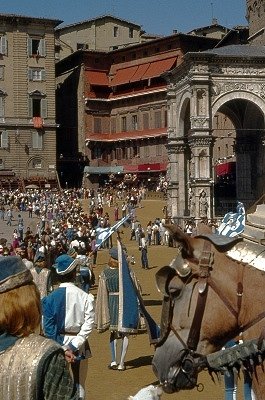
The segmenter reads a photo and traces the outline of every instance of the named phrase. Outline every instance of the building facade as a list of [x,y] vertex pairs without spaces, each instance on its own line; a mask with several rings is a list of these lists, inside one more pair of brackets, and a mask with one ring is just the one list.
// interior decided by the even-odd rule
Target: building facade
[[[57,107],[59,128],[57,145],[61,158],[59,174],[62,178],[62,184],[66,186],[81,180],[82,176],[77,179],[75,171],[79,172],[85,165],[83,182],[86,186],[103,184],[111,180],[117,182],[124,176],[137,178],[151,188],[155,188],[159,176],[165,178],[168,160],[167,149],[167,132],[168,120],[166,83],[163,74],[179,65],[185,52],[202,50],[213,47],[218,43],[218,39],[209,38],[193,35],[175,34],[170,36],[108,52],[78,51],[56,64],[57,86]],[[71,141],[72,145],[66,146]]]
[[54,46],[54,29],[62,21],[14,15],[0,14],[0,180],[2,187],[11,187],[11,182],[15,188],[18,182],[23,186],[34,181],[39,185],[40,180],[49,185],[57,182],[56,163],[56,129],[55,104],[55,69]]
[[158,38],[154,35],[148,35],[142,30],[141,26],[135,23],[109,15],[105,15],[99,17],[58,28],[56,30],[56,59],[60,60],[79,50],[92,50],[109,52],[110,51]]

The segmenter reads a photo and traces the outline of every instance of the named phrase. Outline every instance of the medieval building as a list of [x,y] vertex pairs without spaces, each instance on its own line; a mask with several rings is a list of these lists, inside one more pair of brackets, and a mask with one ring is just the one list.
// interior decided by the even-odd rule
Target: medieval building
[[[265,18],[263,1],[247,1],[247,15],[249,23],[249,31],[248,44],[229,44],[223,39],[215,48],[200,52],[189,52],[183,58],[182,64],[166,74],[168,85],[167,95],[169,112],[168,123],[168,145],[170,182],[168,196],[168,213],[174,218],[210,218],[235,209],[237,201],[243,202],[247,209],[264,194],[265,169],[264,150],[265,131],[264,127],[265,107],[264,82],[265,78],[264,59],[264,22]],[[227,153],[220,151],[225,143]]]
[[50,187],[52,185],[57,186],[56,157],[56,130],[55,105],[55,70],[54,47],[54,29],[62,21],[40,18],[0,14],[0,183],[2,188],[24,188],[28,183]]

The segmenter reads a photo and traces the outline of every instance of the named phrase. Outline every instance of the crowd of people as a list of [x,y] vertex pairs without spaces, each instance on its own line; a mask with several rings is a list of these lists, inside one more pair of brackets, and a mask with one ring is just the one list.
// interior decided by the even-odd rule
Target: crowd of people
[[[91,355],[88,338],[95,325],[95,311],[94,296],[89,292],[95,281],[94,267],[96,266],[98,249],[96,245],[97,232],[110,226],[110,215],[105,211],[107,205],[114,213],[112,220],[116,221],[126,215],[130,215],[129,223],[136,228],[133,240],[137,240],[142,252],[142,263],[144,268],[148,268],[147,245],[158,244],[158,239],[145,240],[148,229],[144,232],[137,220],[135,208],[141,207],[141,201],[145,195],[144,190],[125,192],[108,188],[107,190],[68,190],[62,191],[32,190],[22,194],[18,191],[3,192],[0,201],[1,212],[0,216],[3,224],[14,226],[12,237],[1,237],[0,242],[0,262],[4,265],[15,265],[0,275],[0,302],[15,295],[20,297],[21,287],[35,293],[34,298],[25,306],[33,309],[32,322],[25,317],[23,297],[20,310],[25,319],[20,321],[23,326],[23,330],[15,329],[4,322],[4,315],[0,315],[0,339],[1,359],[5,368],[2,380],[12,386],[12,391],[16,390],[15,379],[11,385],[7,370],[11,365],[9,355],[15,350],[18,358],[27,346],[43,346],[46,368],[42,364],[43,360],[40,353],[36,357],[36,365],[33,382],[28,384],[27,393],[31,393],[34,399],[85,399],[87,360]],[[125,371],[125,361],[129,340],[129,332],[119,332],[117,321],[119,311],[118,298],[119,282],[117,252],[110,238],[101,245],[110,249],[110,261],[99,278],[100,288],[105,281],[108,299],[115,299],[108,311],[110,317],[109,321],[111,358],[109,368]],[[24,371],[14,369],[24,380],[33,372],[30,364],[26,363]],[[118,339],[121,339],[121,353],[118,361],[117,348]],[[51,378],[53,374],[58,377],[51,391]],[[54,372],[54,362],[60,363],[59,371]],[[158,218],[152,226],[160,227],[161,222]],[[5,280],[16,282],[6,288]],[[82,200],[87,200],[88,207],[85,211]],[[42,340],[38,339],[38,325]],[[134,331],[138,330],[140,316]],[[71,375],[69,373],[67,364],[71,366]],[[22,275],[20,279],[16,280],[16,276]],[[3,398],[8,398],[4,392]],[[101,298],[97,296],[98,303]]]

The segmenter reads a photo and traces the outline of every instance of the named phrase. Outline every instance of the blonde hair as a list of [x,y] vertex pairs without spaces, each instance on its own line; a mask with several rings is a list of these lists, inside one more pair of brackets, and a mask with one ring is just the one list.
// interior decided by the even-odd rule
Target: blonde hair
[[120,265],[119,264],[118,260],[116,260],[111,257],[110,258],[108,264],[111,268],[116,268]]
[[26,336],[35,331],[39,326],[41,318],[41,305],[39,292],[35,284],[32,282],[28,284],[0,294],[0,331],[8,333],[12,335],[21,337]]

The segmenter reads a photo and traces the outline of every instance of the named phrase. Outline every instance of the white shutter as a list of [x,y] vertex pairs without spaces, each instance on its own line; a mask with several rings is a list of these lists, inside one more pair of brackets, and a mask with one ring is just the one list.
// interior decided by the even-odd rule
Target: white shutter
[[0,41],[0,53],[6,55],[7,53],[7,41],[6,36],[1,36]]
[[32,81],[33,79],[33,70],[30,68],[28,71],[28,77],[29,81]]
[[46,80],[46,72],[43,68],[43,70],[41,70],[41,80],[44,81]]
[[47,118],[47,100],[45,99],[41,99],[41,117],[43,118]]
[[32,39],[30,38],[28,38],[27,42],[28,52],[28,56],[32,56]]
[[37,149],[38,147],[38,132],[34,131],[36,132],[32,132],[32,147],[33,149]]
[[6,131],[2,131],[1,136],[1,147],[4,148],[8,148],[8,132]]
[[46,55],[46,50],[45,39],[41,39],[39,43],[38,49],[39,53],[39,55],[45,57]]

